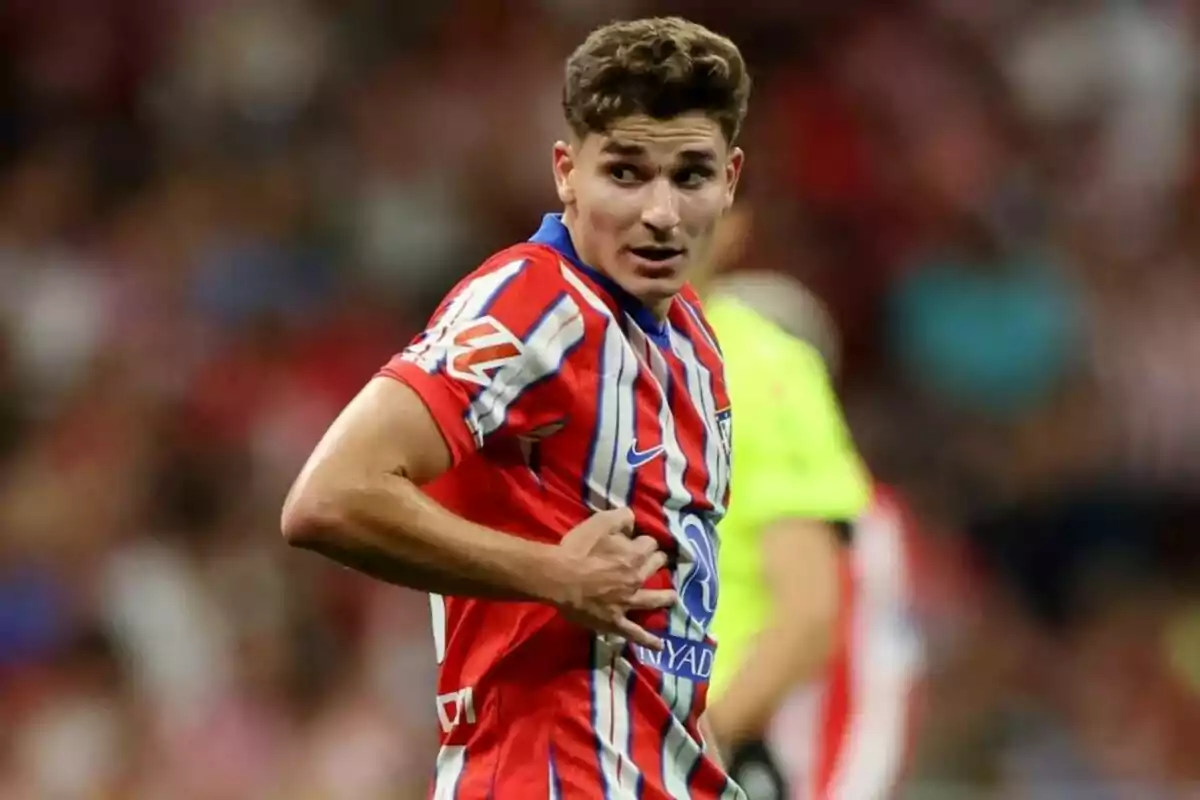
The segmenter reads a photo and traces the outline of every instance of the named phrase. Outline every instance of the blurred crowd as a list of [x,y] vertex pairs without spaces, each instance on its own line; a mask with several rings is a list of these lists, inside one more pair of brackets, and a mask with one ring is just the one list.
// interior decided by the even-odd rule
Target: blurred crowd
[[592,25],[618,16],[679,11],[728,33],[742,45],[755,76],[744,200],[754,219],[739,265],[795,274],[822,300],[825,342],[860,446],[879,478],[901,491],[919,520],[918,613],[930,654],[906,797],[1176,797],[1200,780],[1200,251],[1200,127],[1195,116],[1200,4],[1192,0],[812,0],[808,2],[567,0],[90,0],[4,0],[0,28],[0,799],[178,800],[410,798],[424,791],[434,751],[433,663],[425,600],[286,550],[277,531],[286,486],[336,411],[419,328],[441,294],[492,250],[528,236],[554,204],[548,147],[560,134],[561,60]]

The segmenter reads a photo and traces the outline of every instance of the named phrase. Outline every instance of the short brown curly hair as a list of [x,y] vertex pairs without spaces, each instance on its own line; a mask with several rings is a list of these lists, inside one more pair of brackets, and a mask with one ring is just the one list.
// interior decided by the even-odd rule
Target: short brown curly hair
[[735,143],[746,115],[752,83],[742,56],[734,42],[700,25],[678,17],[667,17],[615,22],[594,30],[567,60],[562,104],[567,122],[577,136],[606,132],[618,118],[641,114],[657,119],[669,119],[694,110],[704,113],[718,123],[728,143]]

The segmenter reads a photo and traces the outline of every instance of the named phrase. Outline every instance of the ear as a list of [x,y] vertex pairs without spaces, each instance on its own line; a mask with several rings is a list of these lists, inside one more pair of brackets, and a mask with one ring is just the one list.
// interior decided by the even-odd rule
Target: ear
[[726,210],[732,207],[740,178],[744,161],[744,151],[739,147],[734,147],[729,154],[726,166],[726,181],[727,185],[726,196]]
[[575,153],[572,145],[560,140],[555,143],[552,153],[553,170],[557,194],[564,206],[572,205],[575,200],[575,192],[572,181],[575,168]]

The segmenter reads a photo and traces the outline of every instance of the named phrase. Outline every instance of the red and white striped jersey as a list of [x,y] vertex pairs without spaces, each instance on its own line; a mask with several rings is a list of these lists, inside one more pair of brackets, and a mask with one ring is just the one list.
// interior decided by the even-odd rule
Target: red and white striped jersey
[[653,653],[575,626],[546,605],[432,596],[435,642],[440,669],[437,701],[442,741],[432,793],[435,798],[534,800],[538,798],[742,798],[742,792],[707,754],[697,723],[704,709],[715,644],[708,632],[717,600],[715,526],[726,510],[729,488],[730,413],[720,353],[693,291],[684,290],[662,321],[604,276],[580,262],[559,216],[549,215],[534,238],[493,256],[450,293],[423,332],[382,371],[410,385],[429,407],[452,453],[453,468],[426,487],[432,496],[466,519],[513,534],[553,544],[597,510],[630,506],[640,532],[654,536],[672,559],[647,585],[678,590],[676,606],[637,619],[666,639],[665,652]]

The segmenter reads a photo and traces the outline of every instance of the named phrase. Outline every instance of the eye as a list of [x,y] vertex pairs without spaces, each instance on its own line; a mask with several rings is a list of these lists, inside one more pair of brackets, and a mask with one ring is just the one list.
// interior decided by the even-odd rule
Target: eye
[[674,181],[678,186],[685,188],[697,188],[703,185],[714,177],[714,173],[712,169],[705,167],[689,167],[675,172]]
[[640,176],[636,168],[628,164],[612,164],[607,169],[608,174],[617,184],[630,185],[640,182]]

